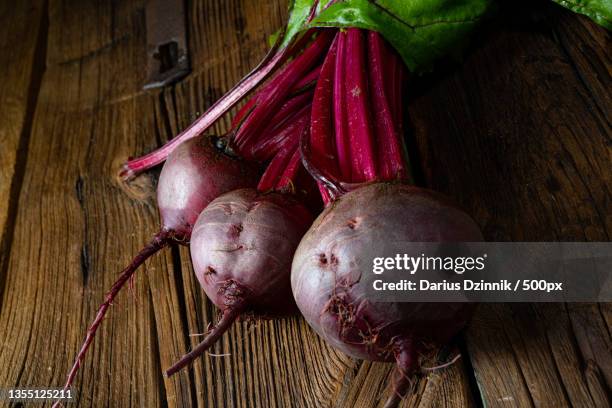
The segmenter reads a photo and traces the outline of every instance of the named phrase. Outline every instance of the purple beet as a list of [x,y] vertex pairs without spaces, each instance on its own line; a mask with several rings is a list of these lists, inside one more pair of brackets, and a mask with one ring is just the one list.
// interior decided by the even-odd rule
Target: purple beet
[[410,242],[459,242],[482,241],[482,236],[478,227],[470,217],[436,192],[400,184],[377,183],[365,186],[343,196],[327,207],[304,236],[295,254],[291,274],[292,290],[299,309],[315,331],[333,346],[354,357],[374,361],[395,361],[397,366],[393,387],[395,391],[386,406],[396,406],[409,385],[408,376],[420,367],[417,355],[422,344],[445,344],[465,326],[471,316],[472,306],[458,303],[377,303],[366,299],[366,287],[361,277],[371,272],[371,259],[364,259],[363,253],[402,253]]
[[201,285],[209,298],[223,312],[220,321],[209,332],[204,340],[166,372],[167,377],[174,374],[208,349],[231,325],[241,313],[248,312],[266,316],[283,315],[296,310],[290,283],[291,259],[302,237],[312,222],[312,218],[308,210],[290,195],[276,192],[260,193],[253,189],[242,189],[225,194],[211,202],[200,215],[193,230],[190,248],[194,270]]
[[236,189],[256,186],[258,175],[254,168],[243,161],[229,156],[216,147],[214,143],[214,138],[204,136],[200,136],[182,143],[168,158],[162,169],[157,188],[157,201],[162,221],[162,231],[166,231],[177,241],[188,244],[193,227],[200,213],[213,200],[223,194]]
[[86,338],[79,352],[65,384],[65,389],[69,388],[103,318],[120,290],[145,260],[173,241],[185,245],[189,243],[193,227],[201,211],[213,200],[220,195],[232,190],[256,185],[258,174],[251,166],[242,161],[228,156],[214,146],[214,139],[208,136],[200,136],[184,142],[169,156],[162,169],[157,188],[157,198],[161,219],[161,229],[122,272],[120,276],[105,296],[105,300],[100,306],[96,316],[87,332]]

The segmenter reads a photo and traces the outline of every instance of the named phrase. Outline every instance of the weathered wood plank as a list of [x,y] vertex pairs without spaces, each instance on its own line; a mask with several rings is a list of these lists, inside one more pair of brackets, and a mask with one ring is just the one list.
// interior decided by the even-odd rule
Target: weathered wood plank
[[46,26],[44,2],[37,0],[14,3],[6,2],[0,3],[0,107],[0,181],[0,297],[3,290],[9,251],[14,229],[13,220],[16,212],[17,196],[21,186],[26,157],[26,150],[31,128],[30,124],[34,111],[41,76],[44,69],[44,56],[46,41]]
[[[544,6],[537,21],[531,20],[526,10],[506,14],[510,22],[482,35],[488,37],[459,70],[439,80],[433,80],[413,98],[410,113],[415,132],[413,146],[422,162],[424,182],[436,189],[449,193],[473,214],[483,227],[487,240],[609,240],[612,225],[610,183],[612,168],[610,157],[611,126],[607,116],[612,109],[609,96],[611,63],[604,46],[609,43],[609,33],[583,18],[572,16],[553,6]],[[608,404],[605,393],[610,356],[609,320],[605,321],[597,306],[587,306],[588,313],[581,309],[579,323],[575,305],[488,305],[482,307],[467,333],[468,349],[482,397],[487,406],[604,406]]]
[[[0,350],[0,383],[4,386],[60,386],[98,306],[117,273],[154,230],[158,218],[151,197],[151,177],[141,177],[126,195],[115,179],[119,163],[132,153],[154,143],[155,137],[154,109],[156,97],[141,92],[145,65],[144,2],[90,2],[49,1],[49,30],[47,63],[34,120],[7,276],[6,289],[0,321],[3,344]],[[126,294],[119,298],[86,359],[74,389],[81,406],[161,406],[171,399],[179,406],[188,405],[189,393],[166,394],[161,376],[156,325],[147,278],[140,278],[136,290],[137,304]],[[160,257],[147,265],[148,271],[167,275],[171,258]],[[166,340],[167,347],[183,341],[179,338]]]

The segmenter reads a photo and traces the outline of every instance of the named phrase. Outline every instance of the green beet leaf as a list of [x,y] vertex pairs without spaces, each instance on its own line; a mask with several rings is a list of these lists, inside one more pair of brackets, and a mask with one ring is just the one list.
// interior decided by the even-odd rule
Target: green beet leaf
[[577,13],[583,14],[589,17],[602,26],[609,30],[612,30],[612,0],[552,0],[555,2]]
[[[448,55],[456,55],[479,22],[489,16],[495,4],[493,0],[321,0],[292,0],[290,4],[290,16],[280,47],[288,46],[300,32],[313,27],[357,27],[377,31],[396,49],[412,72],[420,72],[429,70],[436,59]],[[612,0],[553,0],[574,11],[588,16],[606,28],[612,28]],[[315,18],[309,22],[312,7],[316,7]]]

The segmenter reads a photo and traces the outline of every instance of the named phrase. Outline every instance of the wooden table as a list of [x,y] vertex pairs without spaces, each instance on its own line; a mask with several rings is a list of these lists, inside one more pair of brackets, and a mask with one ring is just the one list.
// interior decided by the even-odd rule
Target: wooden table
[[[155,171],[126,185],[115,179],[119,166],[128,156],[148,152],[181,130],[255,64],[266,50],[266,39],[286,18],[285,1],[222,0],[194,1],[188,5],[190,50],[194,72],[181,83],[160,91],[142,92],[146,62],[144,1],[19,0],[0,3],[0,230],[2,234],[0,261],[0,386],[60,386],[103,294],[132,255],[156,230],[158,219],[154,197]],[[463,66],[441,66],[435,74],[414,80],[409,95],[409,145],[417,182],[445,192],[459,201],[480,222],[488,240],[609,240],[612,229],[610,92],[612,88],[609,33],[585,19],[543,2],[504,12],[506,18],[481,29]],[[200,340],[190,334],[203,332],[216,313],[195,282],[186,248],[173,248],[151,259],[137,277],[136,300],[126,292],[118,298],[88,356],[74,386],[81,406],[331,407],[376,407],[384,400],[391,365],[356,361],[328,348],[300,318],[236,324],[213,350],[231,356],[200,358],[193,368],[166,380],[161,371]],[[420,378],[404,407],[515,407],[608,406],[612,381],[611,305],[605,304],[484,305],[457,346],[464,358],[452,367]]]

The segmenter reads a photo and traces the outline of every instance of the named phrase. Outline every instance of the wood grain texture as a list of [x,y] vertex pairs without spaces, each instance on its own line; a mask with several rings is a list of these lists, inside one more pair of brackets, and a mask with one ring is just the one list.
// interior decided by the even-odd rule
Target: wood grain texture
[[7,2],[0,3],[0,107],[0,181],[0,295],[3,290],[9,252],[14,230],[14,221],[17,205],[17,198],[21,186],[26,158],[26,150],[31,128],[31,122],[35,107],[40,84],[40,78],[44,69],[44,48],[46,41],[45,1],[32,0],[11,4]]
[[[422,166],[421,178],[425,183],[454,197],[480,222],[488,240],[552,241],[557,240],[606,241],[610,239],[612,201],[610,178],[612,174],[610,113],[612,109],[609,91],[612,86],[610,74],[609,34],[585,19],[571,15],[554,6],[544,6],[535,12],[506,10],[506,24],[485,31],[485,38],[459,69],[442,78],[433,78],[414,94],[409,115],[414,126],[414,145]],[[483,305],[467,333],[468,350],[483,401],[488,406],[609,406],[605,390],[609,388],[610,356],[610,323],[597,305],[519,304],[513,305]]]
[[[286,20],[286,1],[196,0],[188,3],[188,32],[193,71],[183,82],[160,91],[141,92],[146,63],[144,0],[103,2],[72,0],[49,0],[46,66],[32,123],[22,187],[17,202],[15,225],[0,312],[0,386],[60,386],[105,291],[134,254],[154,234],[159,222],[154,199],[155,170],[126,185],[114,178],[121,163],[129,156],[146,153],[178,132],[255,65],[266,51],[267,37]],[[410,93],[411,147],[418,181],[453,196],[480,221],[489,240],[609,240],[612,223],[610,201],[610,74],[609,35],[586,20],[546,6],[528,17],[509,17],[507,24],[485,30],[462,67],[416,81]],[[357,361],[330,348],[298,317],[270,321],[254,319],[236,323],[207,356],[168,380],[161,371],[196,344],[217,312],[197,284],[186,247],[174,247],[152,258],[138,274],[134,298],[127,291],[118,298],[87,357],[74,388],[82,406],[259,407],[376,407],[383,403],[392,365]],[[542,406],[607,406],[612,375],[610,333],[611,305],[538,305],[484,305],[462,341],[445,351],[447,356],[461,352],[464,358],[450,368],[418,379],[402,407]],[[212,131],[222,134],[228,123],[224,119]],[[42,10],[26,16],[39,22]]]
[[[157,218],[152,199],[137,201],[128,197],[114,180],[119,161],[154,138],[153,109],[154,98],[140,92],[142,70],[134,68],[145,64],[142,2],[123,2],[115,7],[108,2],[50,1],[48,5],[49,25],[47,62],[33,122],[26,169],[20,196],[0,318],[0,331],[3,342],[0,352],[0,383],[4,386],[60,386],[102,295],[122,266],[153,231]],[[105,323],[81,372],[76,390],[81,406],[159,406],[164,399],[155,326],[148,284],[137,285],[138,306],[125,295],[115,305],[112,316]],[[157,269],[166,269],[162,258],[157,258]]]

